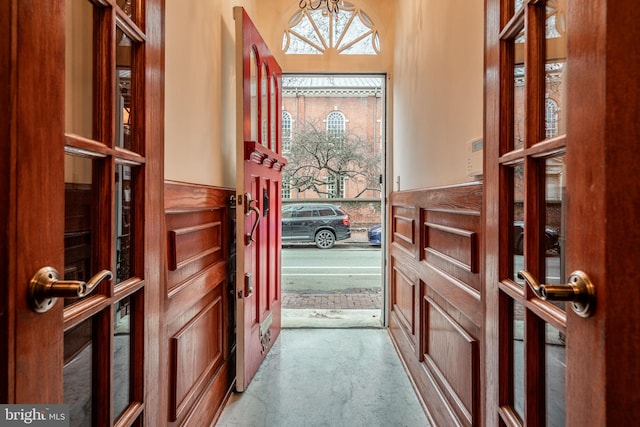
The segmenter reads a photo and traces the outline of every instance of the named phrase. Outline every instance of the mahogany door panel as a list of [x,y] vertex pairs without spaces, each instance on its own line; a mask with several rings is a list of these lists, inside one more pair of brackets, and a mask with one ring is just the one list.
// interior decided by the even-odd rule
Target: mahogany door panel
[[11,195],[5,208],[8,213],[7,267],[2,299],[8,301],[8,311],[3,321],[6,356],[3,360],[2,389],[8,403],[69,404],[71,425],[161,424],[160,359],[156,358],[160,327],[157,321],[162,276],[161,223],[151,220],[161,212],[161,193],[162,175],[162,122],[147,123],[147,117],[161,116],[161,78],[146,71],[160,69],[161,31],[147,31],[161,26],[162,9],[156,0],[132,2],[72,0],[33,3],[12,1],[8,37],[0,43],[12,43],[9,65],[10,86],[15,95],[9,109],[15,128],[6,139],[14,154],[2,160],[4,170],[16,171],[2,189]]
[[638,181],[633,171],[640,155],[636,148],[639,89],[638,80],[625,71],[640,65],[640,49],[626,27],[640,17],[636,2],[600,0],[578,4],[566,0],[526,1],[490,0],[487,5],[485,104],[485,233],[486,239],[485,314],[486,355],[484,420],[486,425],[545,425],[550,426],[629,425],[638,421],[640,391],[628,379],[640,376],[637,360],[640,340],[628,338],[637,335],[639,313],[633,308],[640,299],[639,290],[621,283],[640,257],[632,212],[639,208]]

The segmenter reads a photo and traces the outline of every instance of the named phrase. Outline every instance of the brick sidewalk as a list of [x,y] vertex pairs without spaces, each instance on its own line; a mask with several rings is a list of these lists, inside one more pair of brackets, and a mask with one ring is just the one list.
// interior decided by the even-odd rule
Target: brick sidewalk
[[282,308],[293,309],[380,309],[382,304],[382,296],[380,288],[368,288],[364,289],[359,289],[353,292],[343,293],[300,293],[282,292]]

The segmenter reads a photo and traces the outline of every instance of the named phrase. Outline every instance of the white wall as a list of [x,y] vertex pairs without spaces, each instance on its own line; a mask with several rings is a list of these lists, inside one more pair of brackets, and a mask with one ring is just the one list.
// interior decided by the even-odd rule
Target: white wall
[[165,103],[165,179],[232,188],[235,184],[235,23],[233,17],[233,6],[242,5],[250,13],[256,1],[208,0],[166,0]]
[[397,2],[395,47],[393,80],[394,84],[393,107],[393,188],[397,191],[396,178],[400,176],[400,190],[453,184],[470,181],[466,174],[466,141],[482,136],[483,102],[483,12],[484,2],[480,0],[412,0]]
[[165,179],[227,187],[235,187],[235,44],[233,6],[240,5],[244,7],[280,62],[284,72],[388,72],[389,105],[392,113],[387,122],[390,130],[388,175],[396,191],[395,178],[400,176],[400,189],[410,189],[467,182],[465,142],[482,135],[483,63],[483,0],[398,0],[394,2],[367,0],[352,0],[369,14],[380,31],[383,54],[379,57],[340,57],[336,55],[325,58],[314,55],[305,58],[286,56],[280,52],[283,32],[287,22],[297,9],[297,1],[285,0],[260,1],[256,0],[166,0]]

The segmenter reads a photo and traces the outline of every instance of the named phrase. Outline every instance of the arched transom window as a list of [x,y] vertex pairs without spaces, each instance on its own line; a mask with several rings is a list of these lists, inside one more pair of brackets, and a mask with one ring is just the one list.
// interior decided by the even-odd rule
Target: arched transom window
[[380,42],[378,32],[372,20],[360,9],[347,1],[340,5],[339,13],[328,13],[323,7],[316,10],[300,10],[292,17],[284,33],[282,49],[286,54],[323,54],[329,49],[336,49],[339,54],[356,54],[375,55],[380,54]]

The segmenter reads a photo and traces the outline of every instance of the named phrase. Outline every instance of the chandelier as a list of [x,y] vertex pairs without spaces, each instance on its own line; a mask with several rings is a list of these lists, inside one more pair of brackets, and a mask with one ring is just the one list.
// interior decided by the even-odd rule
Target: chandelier
[[339,11],[339,4],[342,0],[299,0],[299,8],[303,10],[307,9],[308,10],[316,10],[320,8],[324,5],[326,8],[329,14],[336,13],[336,15]]

